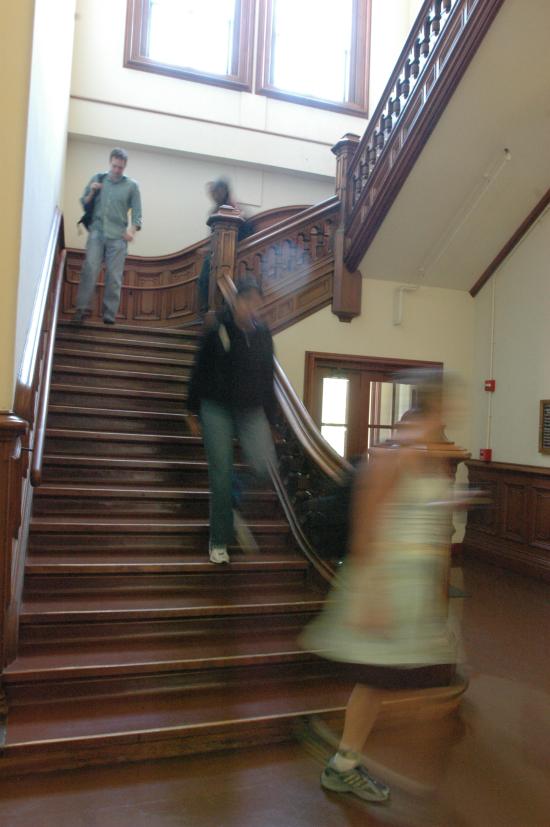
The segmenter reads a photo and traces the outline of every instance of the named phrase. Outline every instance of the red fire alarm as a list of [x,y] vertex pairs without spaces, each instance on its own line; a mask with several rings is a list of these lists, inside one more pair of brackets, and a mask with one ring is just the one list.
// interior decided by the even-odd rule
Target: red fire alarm
[[496,387],[496,380],[492,379],[486,379],[484,383],[484,390],[490,392],[494,392]]
[[490,462],[492,459],[492,449],[488,448],[483,448],[481,449],[480,450],[480,460],[487,461],[485,462]]

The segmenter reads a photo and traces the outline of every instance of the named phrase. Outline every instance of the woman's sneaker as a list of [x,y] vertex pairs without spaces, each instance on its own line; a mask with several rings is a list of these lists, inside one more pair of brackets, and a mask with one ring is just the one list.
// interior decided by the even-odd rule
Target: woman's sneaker
[[216,546],[214,545],[209,547],[209,558],[212,563],[219,564],[229,563],[230,559],[227,550],[225,546]]
[[335,792],[352,793],[364,800],[371,802],[384,802],[388,800],[391,791],[386,785],[371,776],[365,767],[360,764],[349,770],[341,772],[335,769],[329,763],[321,775],[321,784],[323,788]]

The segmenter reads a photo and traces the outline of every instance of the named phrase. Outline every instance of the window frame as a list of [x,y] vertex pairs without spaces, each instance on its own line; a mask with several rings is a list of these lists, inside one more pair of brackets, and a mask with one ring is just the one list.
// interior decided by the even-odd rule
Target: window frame
[[124,67],[237,90],[252,91],[255,17],[255,0],[235,0],[236,8],[232,73],[225,75],[207,73],[155,60],[147,56],[147,40],[149,20],[150,0],[128,0],[124,56]]
[[350,70],[349,80],[350,100],[346,102],[337,102],[314,97],[305,96],[275,87],[270,81],[270,72],[273,49],[273,0],[259,0],[259,24],[257,41],[256,84],[255,93],[298,104],[364,117],[368,116],[369,93],[371,22],[371,0],[353,0],[352,46],[350,56]]

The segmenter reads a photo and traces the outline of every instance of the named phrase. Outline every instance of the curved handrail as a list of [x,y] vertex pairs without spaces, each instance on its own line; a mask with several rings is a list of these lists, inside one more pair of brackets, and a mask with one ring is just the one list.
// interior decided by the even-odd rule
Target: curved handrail
[[47,247],[30,325],[17,380],[14,403],[14,412],[32,426],[35,416],[35,395],[39,372],[43,329],[53,273],[55,257],[63,231],[61,211],[56,207],[54,214]]
[[31,484],[36,487],[42,483],[42,463],[46,432],[46,428],[51,382],[59,307],[66,260],[66,250],[62,250],[56,275],[47,343],[47,349],[44,361],[37,413],[33,453],[31,468]]
[[425,0],[378,104],[348,166],[346,174],[346,252],[344,258],[347,267],[352,271],[358,266],[405,181],[481,42],[505,0]]

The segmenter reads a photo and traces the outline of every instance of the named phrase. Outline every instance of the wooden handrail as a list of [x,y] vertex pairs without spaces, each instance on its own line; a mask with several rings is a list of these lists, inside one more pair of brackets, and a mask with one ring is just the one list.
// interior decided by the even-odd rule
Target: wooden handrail
[[36,487],[42,483],[42,463],[46,432],[46,428],[54,354],[56,334],[60,300],[66,261],[66,250],[62,250],[58,266],[51,308],[51,315],[47,339],[47,346],[42,374],[42,380],[39,395],[32,462],[31,467],[31,484]]
[[352,270],[358,266],[446,106],[504,0],[425,0],[383,93],[356,151],[348,166],[346,190],[346,248],[345,263]]
[[275,390],[277,398],[290,427],[305,451],[320,470],[335,482],[339,484],[351,470],[351,465],[332,448],[322,436],[317,426],[290,383],[279,362],[275,359]]
[[40,360],[43,330],[55,261],[56,252],[59,246],[59,240],[63,233],[62,216],[60,210],[56,207],[53,219],[39,283],[37,295],[34,305],[33,312],[17,380],[13,412],[32,425],[34,421],[35,411],[35,395],[40,367]]

